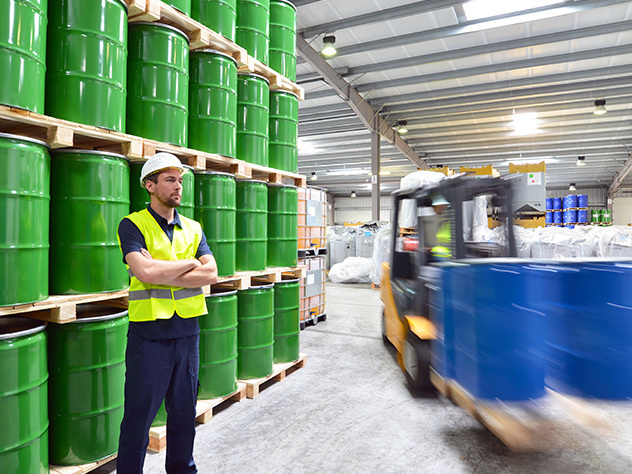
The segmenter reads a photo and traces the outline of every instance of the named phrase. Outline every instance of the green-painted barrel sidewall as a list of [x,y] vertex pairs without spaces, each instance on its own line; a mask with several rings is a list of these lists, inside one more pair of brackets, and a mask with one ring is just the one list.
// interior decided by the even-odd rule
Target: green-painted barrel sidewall
[[269,148],[269,165],[273,168],[296,173],[298,170],[298,150],[297,146],[298,136],[298,111],[299,105],[297,96],[291,93],[280,91],[270,91]]
[[236,254],[236,271],[263,270],[267,265],[267,242],[268,220],[268,192],[267,185],[259,181],[237,181],[236,218],[236,237],[237,241]]
[[140,186],[140,178],[143,165],[143,162],[134,162],[129,164],[130,172],[130,213],[139,211],[147,208],[150,203],[150,196],[146,189]]
[[226,292],[226,294],[219,293],[206,297],[206,303],[208,314],[199,317],[200,329],[200,368],[199,373],[200,389],[198,398],[207,399],[221,397],[234,392],[237,388],[237,327],[238,323],[237,310],[237,292]]
[[274,309],[275,313],[274,320],[274,363],[290,362],[298,359],[299,355],[299,350],[300,316],[299,312],[300,306],[300,284],[299,280],[291,280],[275,283],[274,288]]
[[235,60],[219,52],[201,51],[195,51],[190,53],[190,81],[189,102],[190,106],[189,123],[189,144],[191,148],[232,158],[236,157],[237,101],[237,64]]
[[50,381],[50,459],[52,464],[65,465],[82,464],[102,459],[117,452],[120,426],[123,416],[126,338],[128,323],[127,311],[114,308],[99,307],[99,314],[121,315],[115,318],[101,321],[96,318],[80,318],[77,322],[68,324],[50,324],[48,328],[49,339]]
[[[46,334],[44,330],[44,323],[31,321],[21,318],[4,316],[0,324],[0,408],[3,422],[0,431],[0,465],[2,472],[13,473],[48,473],[48,375]],[[7,327],[12,324],[10,320],[16,321],[18,325],[36,332],[21,336]],[[17,337],[11,337],[10,333],[15,333]]]
[[294,82],[296,78],[296,21],[297,13],[295,7],[289,2],[278,0],[270,0],[270,26],[269,65],[275,70]]
[[194,219],[195,209],[195,178],[193,168],[185,164],[187,171],[183,176],[182,191],[182,197],[180,206],[177,209],[179,214],[190,219]]
[[28,303],[48,298],[49,238],[50,160],[47,147],[42,143],[37,143],[15,136],[0,136],[0,214],[4,223],[0,227],[0,300],[0,306]]
[[47,40],[47,60],[45,110],[47,115],[121,132],[125,131],[127,60],[127,36],[128,20],[125,4],[120,0],[49,0],[49,20]]
[[191,15],[191,6],[192,0],[165,0],[165,4],[166,3],[176,8],[182,12],[183,13],[189,16]]
[[74,151],[59,151],[52,154],[51,181],[51,215],[50,294],[77,294],[121,290],[128,286],[128,275],[121,258],[117,235],[118,225],[123,217],[129,214],[129,167],[126,159],[120,155]]
[[0,0],[0,9],[3,13],[0,17],[0,82],[2,86],[0,90],[0,104],[22,108],[39,113],[44,113],[46,68],[46,33],[48,20],[47,15],[47,0]]
[[268,166],[269,162],[268,148],[269,130],[269,85],[266,79],[259,76],[246,74],[239,74],[238,78],[237,99],[237,158],[257,165]]
[[296,187],[288,186],[269,185],[268,190],[268,230],[267,265],[285,267],[297,265],[298,243],[298,191]]
[[235,42],[236,20],[236,0],[192,0],[192,18],[198,21],[212,30]]
[[167,420],[167,414],[164,399],[160,406],[155,418],[151,425],[153,427],[155,427],[166,426]]
[[238,379],[246,379],[264,377],[272,373],[273,365],[274,329],[274,290],[271,284],[260,287],[254,286],[246,290],[238,291]]
[[237,0],[237,5],[236,9],[237,13],[236,32],[236,43],[246,49],[251,56],[265,64],[269,63],[269,49],[270,9],[270,0]]
[[185,34],[170,26],[159,24],[131,23],[129,27],[127,83],[127,133],[181,146],[187,146],[189,83],[189,43]]
[[218,276],[228,276],[234,274],[236,269],[236,185],[234,176],[217,173],[195,173],[195,218],[201,225],[217,264]]

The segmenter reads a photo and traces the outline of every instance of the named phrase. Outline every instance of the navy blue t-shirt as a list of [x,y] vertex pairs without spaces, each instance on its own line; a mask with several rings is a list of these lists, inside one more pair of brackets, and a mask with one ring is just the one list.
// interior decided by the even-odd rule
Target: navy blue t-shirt
[[[148,339],[164,339],[186,337],[200,333],[198,318],[181,318],[175,312],[172,318],[164,320],[137,322],[130,321],[130,331],[136,335]],[[125,218],[119,224],[118,231],[124,262],[127,263],[124,256],[131,252],[140,252],[141,248],[147,249],[145,239],[139,228],[129,219]],[[148,210],[172,242],[175,225],[182,228],[179,216],[176,210],[174,220],[170,223],[148,206]],[[206,255],[212,255],[205,236],[203,232],[196,254],[196,258]]]

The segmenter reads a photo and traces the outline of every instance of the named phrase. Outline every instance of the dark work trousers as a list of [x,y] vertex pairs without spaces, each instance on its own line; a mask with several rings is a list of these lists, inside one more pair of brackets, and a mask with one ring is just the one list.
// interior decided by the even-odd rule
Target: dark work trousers
[[164,398],[167,415],[167,443],[166,470],[167,474],[196,473],[197,469],[193,459],[193,449],[195,433],[195,422],[198,387],[199,353],[199,335],[172,339],[161,339],[155,340],[145,339],[129,332],[127,344],[124,417],[122,422],[117,460],[117,474],[141,474],[149,441],[148,432]]

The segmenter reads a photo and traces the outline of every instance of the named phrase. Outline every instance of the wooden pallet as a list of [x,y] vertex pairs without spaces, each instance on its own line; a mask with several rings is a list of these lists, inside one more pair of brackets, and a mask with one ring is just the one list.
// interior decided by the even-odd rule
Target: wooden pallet
[[240,380],[242,382],[246,385],[246,396],[250,399],[254,398],[259,395],[260,387],[266,382],[270,380],[283,381],[288,374],[299,368],[302,368],[306,366],[307,356],[306,354],[300,354],[299,358],[295,361],[279,364],[274,364],[273,372],[266,377],[254,379]]
[[55,323],[67,323],[76,320],[76,309],[78,304],[95,303],[97,302],[104,305],[120,308],[128,308],[128,290],[119,290],[121,291],[75,295],[54,295],[44,300],[29,304],[0,307],[0,316],[18,314],[32,318]]
[[[212,420],[214,408],[229,400],[238,401],[242,401],[246,395],[246,385],[242,383],[238,383],[238,388],[233,392],[223,397],[219,397],[214,399],[202,400],[198,400],[196,406],[196,422],[204,424]],[[149,442],[148,451],[155,452],[161,452],[166,448],[167,436],[166,426],[152,427],[149,431]]]
[[[240,272],[231,276],[218,278],[218,282],[214,286],[224,289],[229,289],[244,290],[250,288],[253,279],[274,283],[281,282],[284,276],[292,276],[300,279],[305,278],[306,272],[306,268],[303,264],[296,267],[271,267],[261,271],[256,271]],[[212,286],[202,287],[206,295],[211,294]]]
[[74,466],[59,466],[51,465],[49,466],[50,474],[81,474],[89,472],[94,470],[103,465],[108,463],[116,458],[116,454],[115,454],[102,460],[86,464]]

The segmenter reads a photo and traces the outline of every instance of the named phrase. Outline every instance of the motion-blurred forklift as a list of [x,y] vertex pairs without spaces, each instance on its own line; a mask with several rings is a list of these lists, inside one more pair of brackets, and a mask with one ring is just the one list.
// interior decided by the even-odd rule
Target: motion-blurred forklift
[[[432,340],[442,336],[433,319],[429,294],[436,282],[438,273],[446,262],[469,258],[504,257],[516,257],[516,249],[511,214],[512,190],[512,181],[500,178],[471,178],[459,175],[442,180],[436,186],[397,191],[393,194],[394,200],[392,247],[390,263],[383,263],[381,282],[381,297],[383,304],[382,333],[385,343],[390,343],[397,349],[397,359],[406,376],[411,391],[420,394],[432,394],[434,390],[430,380],[431,350]],[[486,222],[488,217],[500,224],[505,224],[503,237],[495,242],[475,242],[472,237],[474,217],[478,208],[479,224],[481,213]],[[400,227],[400,218],[406,211],[409,218],[411,212],[415,214],[417,222],[416,227],[405,229]]]

